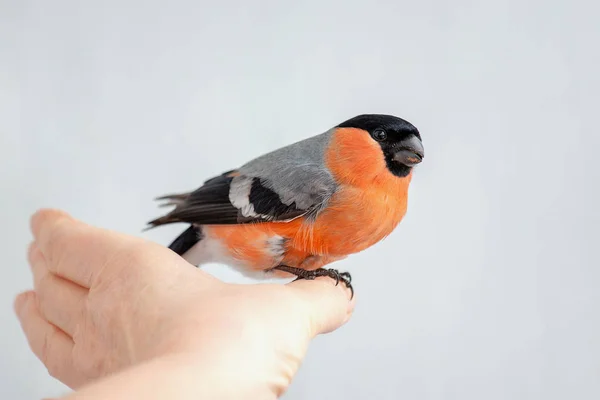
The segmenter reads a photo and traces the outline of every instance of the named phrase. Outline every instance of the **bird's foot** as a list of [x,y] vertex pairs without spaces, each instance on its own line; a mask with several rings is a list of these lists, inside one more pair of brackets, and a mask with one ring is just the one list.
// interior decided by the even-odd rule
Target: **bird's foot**
[[313,270],[307,270],[300,268],[283,265],[280,265],[273,268],[274,270],[278,270],[290,273],[297,276],[295,280],[304,279],[309,280],[313,280],[318,277],[324,276],[328,276],[336,281],[336,287],[340,281],[344,283],[351,291],[351,298],[353,298],[354,292],[351,282],[352,279],[350,273],[346,272],[340,272],[335,269],[328,269],[320,268]]

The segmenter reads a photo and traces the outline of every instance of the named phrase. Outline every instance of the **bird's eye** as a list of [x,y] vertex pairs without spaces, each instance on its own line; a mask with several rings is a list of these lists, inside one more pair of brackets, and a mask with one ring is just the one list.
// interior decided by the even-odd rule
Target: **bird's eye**
[[377,129],[373,131],[372,136],[375,140],[380,141],[385,141],[387,138],[387,133],[382,129]]

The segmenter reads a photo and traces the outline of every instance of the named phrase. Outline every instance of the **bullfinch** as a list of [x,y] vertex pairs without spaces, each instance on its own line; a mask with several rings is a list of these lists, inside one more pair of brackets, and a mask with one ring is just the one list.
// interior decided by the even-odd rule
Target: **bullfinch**
[[168,214],[148,222],[148,228],[174,223],[188,223],[188,227],[168,247],[195,266],[213,262],[225,264],[250,277],[295,277],[299,279],[314,279],[319,276],[328,276],[343,283],[353,291],[350,274],[323,267],[329,264],[366,249],[388,236],[402,220],[407,210],[408,193],[414,167],[424,159],[424,149],[419,131],[410,123],[396,116],[377,114],[363,114],[350,119],[322,133],[262,155],[237,168],[205,181],[202,186],[190,192],[166,195],[155,199],[166,201],[165,206],[175,206]]

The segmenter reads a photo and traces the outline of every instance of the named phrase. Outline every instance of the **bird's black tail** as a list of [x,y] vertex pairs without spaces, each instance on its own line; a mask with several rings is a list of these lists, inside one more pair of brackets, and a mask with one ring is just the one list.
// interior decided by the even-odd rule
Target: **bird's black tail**
[[[166,203],[159,206],[163,207],[175,205],[175,209],[163,216],[150,221],[143,232],[158,226],[180,222],[186,222],[179,219],[176,214],[177,209],[187,200],[191,193],[181,193],[179,194],[170,194],[156,198],[155,200],[166,200]],[[179,255],[181,256],[190,249],[204,237],[201,227],[192,225],[190,225],[187,229],[178,236],[168,247]]]
[[178,236],[169,246],[169,248],[176,253],[181,256],[201,240],[202,240],[204,236],[200,227],[196,227],[192,225]]

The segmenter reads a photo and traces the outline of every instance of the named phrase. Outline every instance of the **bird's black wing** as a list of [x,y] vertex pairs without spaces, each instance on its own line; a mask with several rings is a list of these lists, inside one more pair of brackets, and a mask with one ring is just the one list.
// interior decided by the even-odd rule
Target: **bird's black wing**
[[150,227],[179,222],[188,223],[196,225],[221,225],[265,222],[286,221],[310,212],[310,207],[306,209],[298,209],[295,204],[284,204],[279,195],[267,187],[261,179],[241,175],[236,171],[228,171],[228,172],[208,180],[201,187],[190,193],[176,194],[159,197],[157,200],[167,200],[167,205],[175,205],[174,209],[166,215],[149,222]]

